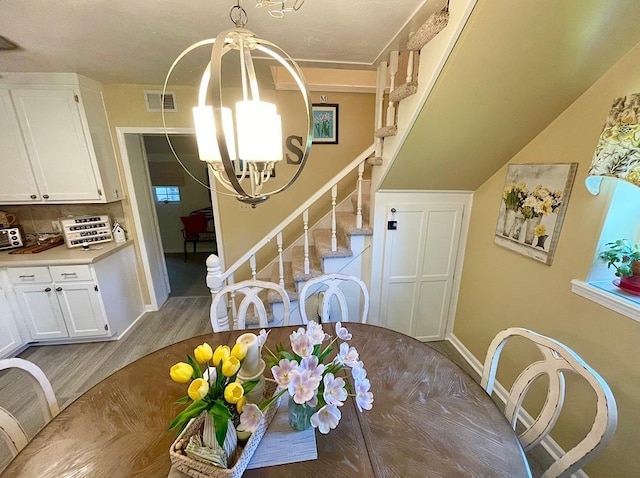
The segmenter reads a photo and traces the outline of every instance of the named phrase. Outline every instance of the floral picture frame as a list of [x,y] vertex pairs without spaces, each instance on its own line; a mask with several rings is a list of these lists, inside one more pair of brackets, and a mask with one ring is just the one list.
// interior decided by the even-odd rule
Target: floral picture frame
[[542,163],[538,164],[509,164],[502,195],[494,239],[496,244],[548,265],[552,264],[556,248],[577,169],[578,163]]
[[313,137],[312,144],[338,144],[338,118],[338,104],[333,104],[321,103],[319,104],[312,104]]

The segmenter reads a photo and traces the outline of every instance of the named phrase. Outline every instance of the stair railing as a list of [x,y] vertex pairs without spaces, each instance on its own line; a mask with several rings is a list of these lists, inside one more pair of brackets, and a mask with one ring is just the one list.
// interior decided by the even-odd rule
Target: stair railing
[[[213,296],[223,287],[226,282],[233,282],[233,274],[244,264],[250,261],[251,273],[254,279],[257,268],[255,262],[255,254],[275,237],[278,242],[279,282],[284,283],[284,273],[282,263],[282,231],[295,220],[302,216],[303,225],[308,229],[308,209],[325,194],[329,191],[337,191],[337,184],[358,167],[358,183],[358,203],[362,205],[362,191],[360,170],[364,167],[364,162],[375,152],[375,145],[371,145],[347,165],[329,181],[321,187],[307,200],[276,226],[226,270],[222,272],[218,257],[212,254],[207,260],[207,271],[206,282]],[[309,247],[307,235],[305,233],[305,262],[308,263]],[[332,223],[333,234],[335,238],[335,211],[334,209]],[[308,273],[308,264],[305,264],[305,273]],[[332,201],[335,207],[335,199],[332,192]]]

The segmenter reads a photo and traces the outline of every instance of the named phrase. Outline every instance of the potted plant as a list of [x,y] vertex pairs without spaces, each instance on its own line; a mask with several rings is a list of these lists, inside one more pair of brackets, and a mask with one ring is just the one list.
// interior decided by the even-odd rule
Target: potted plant
[[640,294],[640,244],[634,244],[627,239],[621,239],[607,243],[605,249],[599,254],[599,258],[607,262],[607,268],[615,267],[615,274],[619,279],[614,280],[614,284],[619,287],[633,293]]

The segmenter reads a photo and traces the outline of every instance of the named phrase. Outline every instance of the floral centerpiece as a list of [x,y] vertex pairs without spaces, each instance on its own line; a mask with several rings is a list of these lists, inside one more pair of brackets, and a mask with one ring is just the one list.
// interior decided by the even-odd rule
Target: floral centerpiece
[[[258,384],[258,380],[240,383],[238,376],[248,351],[246,344],[239,340],[232,348],[226,345],[220,345],[214,350],[205,342],[194,349],[193,356],[187,354],[187,362],[179,362],[171,367],[170,376],[175,382],[188,385],[186,396],[177,400],[178,404],[190,404],[179,413],[169,425],[169,429],[181,431],[190,420],[204,413],[204,422],[201,435],[192,436],[185,448],[186,455],[198,461],[204,461],[226,468],[237,444],[236,426],[240,431],[253,432],[259,423],[255,423],[255,416],[263,417],[258,405],[247,403],[247,394]],[[272,403],[273,398],[260,403],[263,410]],[[266,335],[258,340],[264,342]]]
[[[290,423],[293,428],[300,430],[313,426],[325,435],[337,426],[341,418],[341,409],[349,395],[353,397],[359,410],[371,410],[373,402],[373,397],[363,364],[356,349],[347,342],[353,337],[339,321],[335,326],[336,338],[325,333],[321,325],[310,320],[306,328],[300,328],[290,335],[291,351],[286,350],[282,344],[277,345],[275,352],[267,349],[265,358],[282,393],[289,392],[289,411]],[[354,382],[353,388],[345,380],[348,370]],[[336,346],[338,351],[333,354]]]

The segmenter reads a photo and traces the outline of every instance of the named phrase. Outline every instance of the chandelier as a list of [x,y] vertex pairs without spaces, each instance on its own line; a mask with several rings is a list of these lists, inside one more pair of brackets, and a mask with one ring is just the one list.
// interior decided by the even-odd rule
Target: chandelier
[[282,0],[278,1],[268,0],[257,0],[256,7],[262,7],[266,8],[268,12],[272,17],[279,18],[283,18],[286,13],[294,12],[300,9],[304,3],[305,0]]
[[[255,206],[272,196],[289,188],[299,176],[306,162],[312,144],[312,120],[309,93],[301,69],[289,55],[273,43],[259,38],[252,32],[244,28],[247,22],[247,15],[239,0],[237,4],[231,7],[230,18],[236,27],[222,32],[214,39],[202,40],[185,49],[176,59],[169,70],[162,89],[164,97],[170,76],[180,61],[193,50],[205,46],[211,46],[211,58],[202,75],[198,91],[198,103],[193,109],[193,114],[199,158],[204,161],[219,183],[240,201]],[[270,191],[265,191],[264,186],[272,175],[275,165],[283,159],[282,121],[275,104],[261,100],[252,54],[256,52],[274,60],[284,67],[293,78],[302,96],[306,117],[306,139],[304,151],[297,170],[286,184]],[[242,100],[237,102],[234,111],[223,105],[222,76],[222,58],[229,53],[236,53],[239,58],[240,77]],[[295,3],[291,8],[299,8],[304,0]],[[258,2],[261,3],[278,3],[284,8],[284,2]],[[163,123],[166,129],[163,109]],[[166,133],[171,148],[170,139]]]

